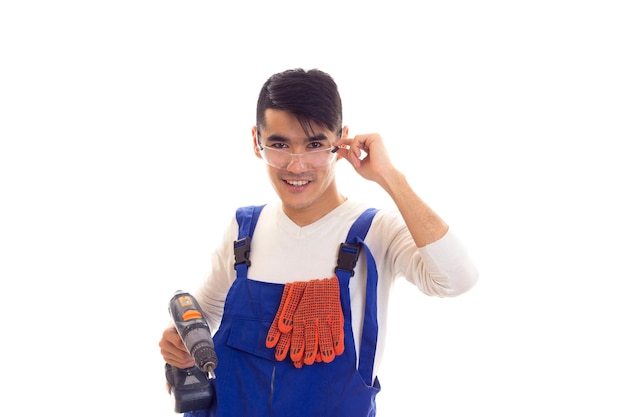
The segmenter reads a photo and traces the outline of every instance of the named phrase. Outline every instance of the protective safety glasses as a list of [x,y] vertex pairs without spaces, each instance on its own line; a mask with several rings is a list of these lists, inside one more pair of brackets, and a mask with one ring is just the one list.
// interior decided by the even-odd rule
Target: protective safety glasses
[[288,169],[296,160],[304,169],[316,169],[326,167],[335,159],[337,147],[330,147],[322,149],[315,148],[315,149],[301,153],[292,153],[279,149],[264,146],[259,143],[262,158],[267,164],[275,168],[282,169]]

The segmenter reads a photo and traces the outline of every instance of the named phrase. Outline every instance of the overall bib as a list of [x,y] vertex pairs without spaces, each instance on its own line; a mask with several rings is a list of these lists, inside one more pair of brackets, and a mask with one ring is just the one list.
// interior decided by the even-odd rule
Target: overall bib
[[[215,389],[216,396],[211,409],[190,413],[185,416],[247,417],[374,417],[376,412],[375,397],[380,390],[378,379],[371,385],[378,330],[377,317],[377,271],[373,257],[363,242],[376,210],[368,208],[354,223],[345,242],[340,247],[336,272],[339,281],[341,304],[344,317],[345,351],[329,363],[316,363],[297,369],[288,357],[283,361],[276,361],[274,349],[266,348],[265,341],[268,330],[276,314],[285,285],[256,281],[247,277],[250,243],[262,205],[238,208],[239,240],[235,242],[235,266],[237,276],[226,297],[223,317],[218,331],[213,338],[219,363],[216,369]],[[361,247],[367,256],[366,307],[358,367],[352,327],[349,287],[349,282]]]

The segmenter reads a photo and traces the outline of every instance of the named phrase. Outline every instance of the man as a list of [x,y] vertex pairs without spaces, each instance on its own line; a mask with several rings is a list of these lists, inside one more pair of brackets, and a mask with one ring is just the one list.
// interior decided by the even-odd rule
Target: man
[[[393,165],[379,134],[360,134],[352,137],[342,123],[342,104],[335,81],[323,71],[295,69],[272,75],[262,87],[257,104],[256,126],[251,131],[255,155],[265,161],[268,175],[280,201],[257,208],[255,218],[250,207],[233,218],[220,245],[213,254],[210,274],[196,295],[215,333],[214,340],[218,361],[215,383],[217,398],[212,407],[196,415],[235,416],[375,416],[375,396],[381,390],[377,376],[384,346],[390,289],[395,279],[403,277],[428,296],[451,297],[467,292],[475,283],[478,275],[464,248],[446,224],[414,191],[402,173]],[[396,204],[397,210],[368,210],[368,206],[349,199],[336,188],[335,165],[343,158],[364,178],[380,185]],[[173,327],[165,329],[159,346],[166,362],[182,369],[194,364]],[[243,253],[249,251],[249,259],[235,258],[235,247],[246,236],[252,237]]]

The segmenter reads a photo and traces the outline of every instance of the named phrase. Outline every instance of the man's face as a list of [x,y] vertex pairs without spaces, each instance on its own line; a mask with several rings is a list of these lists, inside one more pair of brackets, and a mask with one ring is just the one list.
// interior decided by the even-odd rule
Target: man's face
[[266,125],[262,130],[252,129],[256,155],[266,161],[268,173],[273,186],[281,200],[286,214],[297,222],[296,218],[306,219],[305,221],[314,221],[336,207],[345,200],[336,189],[334,170],[337,156],[329,151],[337,138],[336,134],[315,124],[311,124],[312,132],[306,133],[297,118],[287,111],[269,109],[265,111]]

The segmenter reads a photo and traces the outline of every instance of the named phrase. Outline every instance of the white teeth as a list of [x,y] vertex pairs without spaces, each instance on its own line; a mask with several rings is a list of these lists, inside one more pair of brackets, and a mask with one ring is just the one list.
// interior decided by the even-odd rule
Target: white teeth
[[307,184],[309,182],[307,181],[300,180],[298,181],[291,181],[287,180],[286,182],[291,185],[296,186],[303,186]]

